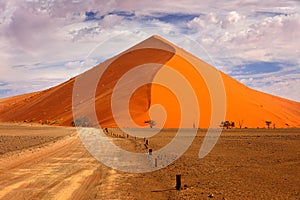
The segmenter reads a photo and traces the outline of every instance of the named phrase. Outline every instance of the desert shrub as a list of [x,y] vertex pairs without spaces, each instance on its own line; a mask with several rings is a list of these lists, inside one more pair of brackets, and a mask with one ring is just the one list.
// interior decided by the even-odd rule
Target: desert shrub
[[235,126],[235,122],[231,121],[233,122],[227,121],[222,121],[220,125],[220,127],[224,127],[223,128],[225,127],[227,129],[236,127]]
[[61,121],[57,119],[55,120],[43,120],[45,121],[39,120],[38,122],[42,124],[43,125],[53,125],[61,123],[59,122]]
[[60,120],[56,120],[58,119],[54,120],[53,120],[48,123],[51,125],[59,124],[60,122]]
[[48,120],[44,120],[43,122],[42,120],[42,125],[44,125],[44,124],[48,125],[50,121]]
[[89,117],[86,116],[77,118],[73,121],[72,122],[72,126],[83,127],[91,127],[93,126],[92,122]]

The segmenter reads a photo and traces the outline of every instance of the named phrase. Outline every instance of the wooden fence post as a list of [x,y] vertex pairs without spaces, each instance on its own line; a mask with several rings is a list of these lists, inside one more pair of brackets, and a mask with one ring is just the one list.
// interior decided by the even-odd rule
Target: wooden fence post
[[177,175],[176,176],[176,190],[181,190],[181,174]]

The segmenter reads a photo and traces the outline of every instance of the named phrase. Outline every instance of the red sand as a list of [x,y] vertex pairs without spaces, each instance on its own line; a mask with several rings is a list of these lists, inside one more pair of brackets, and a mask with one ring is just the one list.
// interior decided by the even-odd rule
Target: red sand
[[[200,112],[200,121],[197,127],[208,128],[212,113],[211,107],[212,103],[210,97],[209,91],[204,79],[191,65],[191,61],[199,66],[206,72],[218,70],[213,67],[172,44],[157,36],[153,36],[119,55],[99,65],[79,76],[81,78],[85,80],[87,89],[91,82],[100,77],[95,77],[105,64],[110,63],[109,67],[104,73],[98,84],[97,90],[94,97],[97,114],[98,119],[102,127],[117,127],[116,123],[112,114],[111,102],[113,90],[121,77],[128,71],[133,69],[137,66],[147,63],[155,63],[160,65],[146,68],[131,80],[124,83],[117,101],[122,105],[126,103],[122,97],[126,95],[127,89],[140,80],[146,80],[153,83],[139,87],[130,98],[129,107],[130,114],[135,123],[139,125],[145,125],[144,121],[150,119],[149,108],[156,104],[161,104],[168,115],[164,128],[179,127],[181,119],[180,103],[189,105],[190,101],[189,97],[179,101],[171,89],[154,83],[161,80],[165,82],[174,83],[179,93],[184,92],[185,88],[180,80],[166,74],[171,69],[176,70],[181,76],[188,80],[196,95]],[[263,93],[249,88],[221,72],[220,72],[224,85],[226,93],[227,109],[225,120],[234,121],[237,127],[242,120],[243,122],[242,126],[251,128],[262,127],[266,127],[265,121],[270,120],[277,128],[294,127],[300,127],[300,103]],[[25,121],[70,126],[73,119],[72,110],[72,103],[73,87],[75,78],[57,86],[44,91],[4,99],[0,99],[0,121],[3,122]],[[119,108],[117,114],[122,119],[119,126],[130,126],[127,123],[128,104]],[[190,106],[186,109],[190,114],[188,117],[189,124],[183,124],[184,127],[192,127],[196,117],[196,107]],[[157,122],[160,127],[163,123],[163,117],[160,112],[153,111],[151,114],[152,118]],[[87,93],[79,95],[88,95],[90,91],[84,91]],[[91,106],[88,102],[85,106]]]

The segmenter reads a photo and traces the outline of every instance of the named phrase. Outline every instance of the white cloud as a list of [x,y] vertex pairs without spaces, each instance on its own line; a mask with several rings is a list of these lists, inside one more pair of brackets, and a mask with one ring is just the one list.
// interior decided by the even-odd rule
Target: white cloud
[[[236,0],[229,2],[220,0],[201,2],[194,0],[184,0],[174,1],[164,0],[158,1],[154,0],[144,1],[137,0],[91,1],[79,0],[75,1],[62,0],[58,1],[0,1],[0,80],[16,84],[35,82],[38,78],[48,80],[39,86],[32,87],[32,91],[44,88],[48,81],[50,85],[68,79],[71,75],[75,75],[78,66],[98,44],[103,43],[102,47],[96,53],[97,60],[102,60],[122,51],[143,39],[150,34],[160,34],[168,36],[175,43],[192,52],[208,62],[211,58],[217,66],[226,72],[232,71],[234,66],[249,62],[262,61],[278,61],[283,62],[287,61],[297,64],[296,70],[298,73],[300,60],[299,56],[300,30],[300,7],[298,1],[288,0],[283,2],[274,0],[268,1],[245,0],[241,2]],[[262,80],[253,84],[256,80],[248,81],[250,77],[244,77],[245,83],[251,85],[255,88],[270,92],[300,101],[300,97],[293,86],[298,83],[295,75],[288,75],[282,70],[275,76],[290,84],[282,86],[275,81]],[[164,14],[189,14],[196,16],[188,22],[176,23],[160,20],[157,16]],[[88,10],[94,12],[97,20],[85,21]],[[271,88],[272,86],[279,88],[289,87],[289,94]],[[196,42],[188,42],[182,37],[171,37],[182,34]],[[27,66],[26,68],[15,68],[16,65]],[[129,13],[134,14],[131,18],[125,15]],[[34,70],[35,67],[43,67],[38,70]],[[18,91],[10,94],[16,94],[22,92]],[[49,69],[55,67],[55,72]],[[266,73],[263,77],[269,77]],[[8,88],[13,86],[1,86]],[[291,65],[286,67],[291,69]]]
[[239,22],[243,17],[244,19],[244,16],[243,16],[236,11],[233,11],[229,12],[227,16],[222,20],[220,22],[222,28],[226,29],[230,27],[230,26],[235,24]]
[[111,28],[113,27],[122,21],[123,17],[116,15],[106,15],[102,21],[100,22],[99,23],[100,26],[104,28]]
[[44,14],[39,14],[28,12],[24,12],[24,9],[22,7],[18,7],[15,11],[13,16],[12,21],[9,25],[6,31],[6,36],[12,43],[16,47],[26,51],[33,51],[31,52],[42,50],[47,47],[44,44],[45,37],[51,40],[51,30],[53,31],[54,26],[51,22],[50,17]]
[[188,28],[198,30],[202,29],[206,27],[206,23],[205,20],[204,20],[199,17],[197,17],[195,18],[189,22],[187,24]]
[[79,61],[72,61],[65,63],[65,65],[64,66],[68,69],[72,69],[70,70],[76,69],[80,69],[81,65],[81,62]]

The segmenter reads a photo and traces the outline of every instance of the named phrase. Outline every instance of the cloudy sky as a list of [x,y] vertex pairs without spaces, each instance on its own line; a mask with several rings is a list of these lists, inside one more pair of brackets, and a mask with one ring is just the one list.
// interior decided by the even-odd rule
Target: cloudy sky
[[262,91],[293,100],[300,101],[300,53],[299,49],[300,39],[300,0],[269,0],[265,1],[255,0],[232,1],[216,0],[212,1],[184,0],[173,1],[169,0],[107,0],[98,1],[76,0],[29,0],[25,1],[17,0],[0,0],[0,98],[45,89],[67,80],[81,72],[84,61],[90,58],[90,51],[97,52],[90,61],[91,66],[124,50],[154,34],[163,36],[250,87]]

